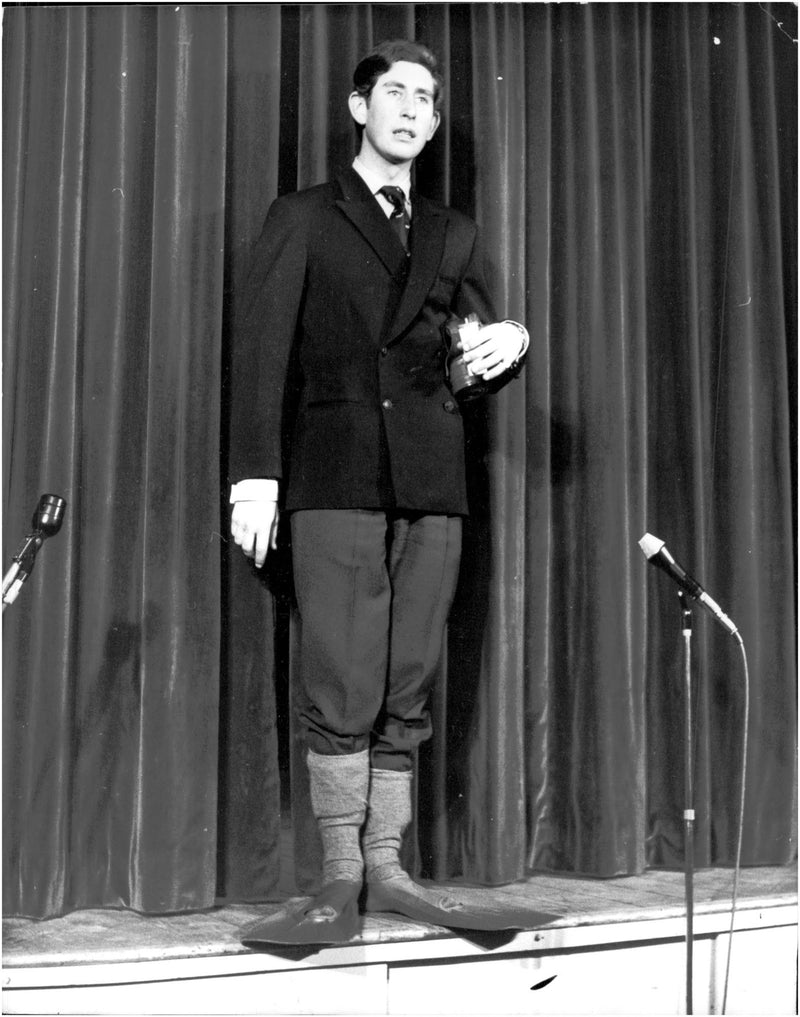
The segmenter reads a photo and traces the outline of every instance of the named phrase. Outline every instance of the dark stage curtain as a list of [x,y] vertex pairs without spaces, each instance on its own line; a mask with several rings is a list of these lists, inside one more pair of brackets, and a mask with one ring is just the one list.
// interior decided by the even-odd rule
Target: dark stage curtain
[[79,906],[122,905],[146,911],[167,911],[214,904],[215,886],[220,617],[219,429],[225,173],[226,10],[197,8],[182,16],[167,7],[9,9],[4,19],[4,504],[6,560],[12,554],[42,490],[62,494],[69,503],[63,531],[44,548],[32,578],[4,619],[4,881],[7,912],[44,916]]
[[[781,865],[795,853],[796,12],[790,4],[325,4],[6,8],[4,22],[4,553],[8,563],[44,490],[68,500],[64,530],[45,545],[32,577],[4,618],[4,913],[45,917],[80,907],[121,906],[157,913],[277,895],[286,833],[293,829],[298,887],[313,885],[318,857],[291,708],[291,598],[286,547],[262,577],[227,545],[228,354],[249,253],[274,196],[324,180],[354,155],[354,134],[345,102],[355,61],[377,39],[415,35],[440,53],[448,79],[443,126],[417,167],[418,188],[477,217],[488,240],[498,306],[532,331],[527,370],[470,420],[472,514],[444,669],[433,703],[436,735],[420,756],[410,863],[422,875],[497,884],[543,870],[610,876],[683,861],[682,627],[675,587],[646,564],[637,542],[646,530],[659,535],[737,622],[748,652],[752,691],[743,862]],[[730,864],[734,857],[744,699],[742,666],[734,639],[695,611],[694,652],[697,864]]]

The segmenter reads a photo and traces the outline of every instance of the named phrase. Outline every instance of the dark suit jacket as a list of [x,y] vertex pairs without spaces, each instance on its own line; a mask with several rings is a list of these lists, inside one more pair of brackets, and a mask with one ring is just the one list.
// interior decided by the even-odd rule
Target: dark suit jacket
[[412,194],[411,256],[408,260],[383,211],[356,172],[349,168],[333,182],[277,199],[271,206],[255,253],[242,320],[233,333],[231,479],[286,476],[286,508],[389,508],[459,514],[467,512],[463,425],[460,408],[447,386],[441,326],[450,317],[476,312],[483,323],[496,320],[486,289],[474,222],[460,213]]

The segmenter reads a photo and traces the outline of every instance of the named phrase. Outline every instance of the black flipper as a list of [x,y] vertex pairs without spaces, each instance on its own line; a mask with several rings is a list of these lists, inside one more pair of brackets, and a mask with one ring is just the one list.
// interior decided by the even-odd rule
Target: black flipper
[[362,921],[358,907],[358,901],[361,890],[360,884],[338,880],[324,887],[317,896],[297,904],[289,905],[267,919],[247,929],[242,938],[243,945],[274,944],[312,944],[323,945],[348,942],[358,936],[362,929]]
[[[490,904],[468,901],[468,891],[456,898],[445,888],[422,888],[425,896],[421,896],[408,889],[405,880],[390,879],[367,884],[364,909],[369,912],[385,912],[396,913],[412,919],[448,928],[482,931],[521,930],[537,928],[555,920],[560,916],[523,908],[508,907],[500,903]],[[432,896],[438,896],[438,903],[431,900]]]

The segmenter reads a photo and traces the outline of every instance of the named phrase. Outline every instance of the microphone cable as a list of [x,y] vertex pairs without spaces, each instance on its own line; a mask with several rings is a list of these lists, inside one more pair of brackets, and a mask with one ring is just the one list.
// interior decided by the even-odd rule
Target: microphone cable
[[[736,84],[733,105],[733,129],[731,141],[728,203],[723,262],[724,267],[720,300],[719,344],[717,366],[711,446],[711,475],[713,479],[716,470],[722,364],[722,353],[726,337],[726,305],[729,277],[729,261],[732,219],[733,193],[736,165],[736,147],[738,139],[741,79],[737,65]],[[743,836],[749,729],[750,682],[746,650],[741,636],[737,630],[734,634],[742,654],[744,681],[744,710],[740,797],[731,907],[731,919],[729,932],[721,1014],[726,1014],[735,916],[738,898]],[[707,523],[712,509],[710,500],[706,512]]]

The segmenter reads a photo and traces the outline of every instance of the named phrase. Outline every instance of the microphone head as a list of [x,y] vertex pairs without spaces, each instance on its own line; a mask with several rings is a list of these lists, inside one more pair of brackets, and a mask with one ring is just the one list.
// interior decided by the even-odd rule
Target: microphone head
[[33,516],[32,525],[45,538],[50,537],[58,533],[62,524],[66,507],[66,502],[62,497],[51,494],[43,494],[40,499]]
[[648,560],[652,559],[664,546],[665,542],[659,538],[647,533],[639,540],[639,545]]

